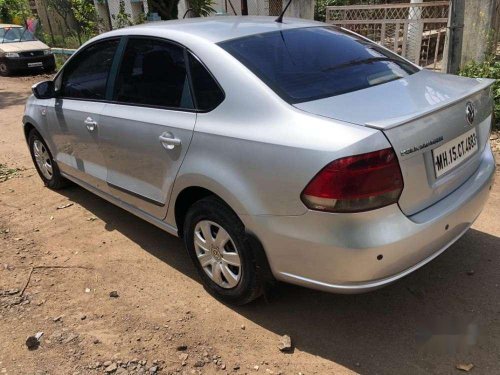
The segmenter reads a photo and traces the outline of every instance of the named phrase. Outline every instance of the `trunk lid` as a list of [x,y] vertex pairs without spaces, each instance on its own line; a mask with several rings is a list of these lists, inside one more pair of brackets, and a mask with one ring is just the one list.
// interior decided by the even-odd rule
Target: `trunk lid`
[[[448,195],[466,181],[479,166],[481,153],[488,141],[491,123],[492,101],[489,86],[495,81],[487,79],[474,79],[449,75],[423,70],[408,77],[369,88],[341,95],[304,103],[294,104],[297,108],[319,115],[381,130],[385,134],[398,156],[404,180],[404,188],[398,204],[406,215],[415,214]],[[465,114],[470,103],[474,109],[474,118],[470,125]],[[448,157],[457,157],[454,163],[448,164]],[[446,160],[438,159],[445,155]],[[446,161],[446,168],[441,164]]]

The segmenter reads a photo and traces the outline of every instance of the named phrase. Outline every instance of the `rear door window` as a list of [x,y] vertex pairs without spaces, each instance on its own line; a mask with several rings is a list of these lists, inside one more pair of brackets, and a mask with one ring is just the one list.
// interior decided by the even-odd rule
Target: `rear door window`
[[265,33],[231,40],[219,43],[220,46],[231,54],[248,68],[285,100],[291,103],[304,102],[355,91],[405,77],[418,71],[418,69],[398,56],[373,43],[334,27],[310,27]]
[[66,98],[84,99],[91,100],[104,100],[106,95],[106,87],[112,63],[119,41],[118,39],[113,39],[96,43],[89,46],[80,52],[66,65],[62,74],[62,79],[60,88],[62,96]]
[[156,106],[169,108],[190,109],[194,108],[187,75],[184,48],[166,41],[142,38],[129,38],[123,56],[120,68],[116,78],[113,99],[114,101],[139,105]]

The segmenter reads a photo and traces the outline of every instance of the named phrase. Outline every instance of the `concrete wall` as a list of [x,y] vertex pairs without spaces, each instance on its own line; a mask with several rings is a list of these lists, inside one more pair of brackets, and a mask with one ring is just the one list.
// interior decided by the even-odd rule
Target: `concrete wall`
[[488,52],[488,48],[494,48],[498,42],[498,38],[500,2],[499,0],[465,0],[463,39],[460,65],[463,66],[469,62],[474,61],[482,61]]
[[[99,17],[103,22],[99,25],[105,30],[110,30],[110,26],[109,24],[110,18],[114,29],[116,26],[116,22],[113,18],[113,15],[115,18],[119,11],[119,0],[111,0],[103,1],[93,0]],[[129,15],[131,20],[135,23],[139,20],[142,14],[146,15],[148,11],[148,6],[146,0],[124,0],[125,12]]]
[[[46,1],[42,0],[35,0],[35,4],[38,16],[40,20],[43,30],[46,34],[50,34],[50,29],[52,29],[52,33],[56,36],[60,36],[61,35],[65,37],[71,35],[71,30],[67,30],[64,22],[63,18],[59,16],[56,12],[47,8]],[[70,18],[67,20],[70,27],[75,27],[75,23],[74,19]]]

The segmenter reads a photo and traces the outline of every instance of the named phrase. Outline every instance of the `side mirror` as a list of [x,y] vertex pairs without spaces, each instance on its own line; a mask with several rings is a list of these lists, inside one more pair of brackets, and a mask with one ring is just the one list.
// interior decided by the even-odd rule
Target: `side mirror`
[[56,95],[55,90],[55,86],[53,81],[42,81],[32,86],[32,91],[34,95],[37,99],[47,99],[54,98]]

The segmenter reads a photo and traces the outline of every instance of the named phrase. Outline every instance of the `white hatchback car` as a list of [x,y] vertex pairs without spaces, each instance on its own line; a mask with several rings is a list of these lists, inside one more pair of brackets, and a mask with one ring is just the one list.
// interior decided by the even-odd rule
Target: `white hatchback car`
[[53,72],[56,66],[54,56],[48,46],[39,40],[28,30],[24,27],[18,25],[4,24],[0,24],[0,75],[6,76],[18,71],[36,71]]

